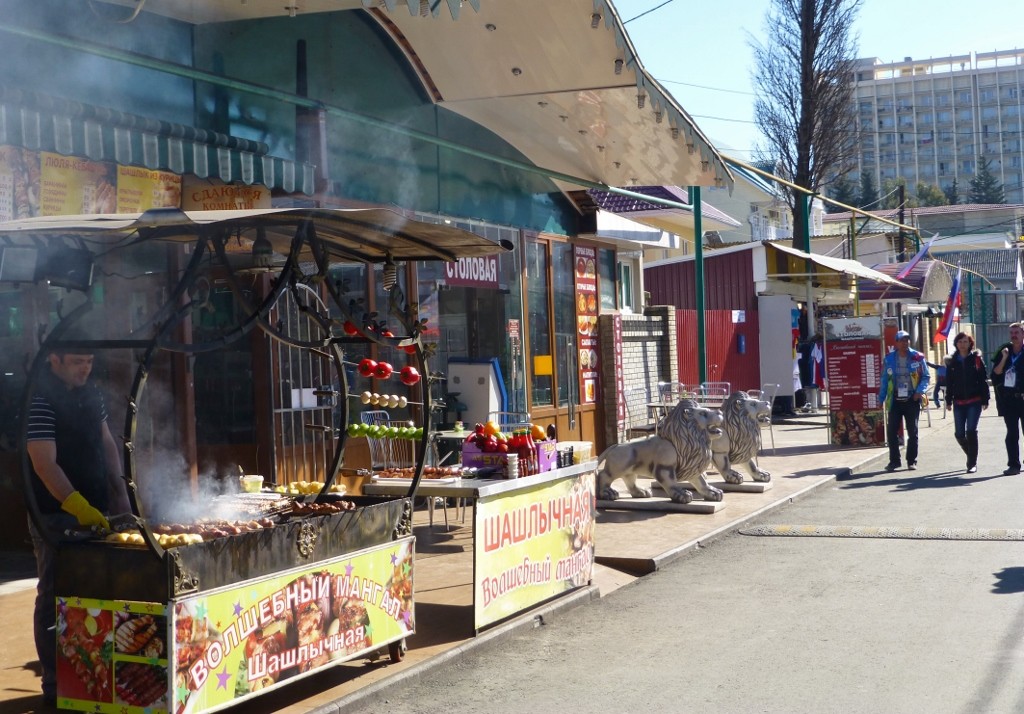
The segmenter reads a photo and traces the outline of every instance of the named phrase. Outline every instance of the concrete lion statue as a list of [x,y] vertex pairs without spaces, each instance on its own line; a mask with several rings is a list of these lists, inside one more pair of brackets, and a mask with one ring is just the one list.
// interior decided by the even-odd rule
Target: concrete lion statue
[[755,461],[761,442],[760,426],[771,419],[771,407],[768,402],[751,397],[743,391],[737,391],[728,397],[722,408],[724,423],[724,435],[712,442],[713,461],[716,469],[728,483],[735,484],[743,483],[743,474],[733,468],[734,464],[743,464],[754,481],[766,482],[771,480],[770,473],[759,468]]
[[718,411],[701,407],[693,400],[682,400],[659,424],[658,435],[609,447],[599,456],[596,489],[600,500],[615,500],[620,496],[611,484],[621,477],[633,498],[651,497],[651,490],[637,486],[637,477],[654,478],[674,502],[686,504],[692,501],[694,489],[707,501],[722,501],[723,491],[709,485],[705,477],[705,472],[711,463],[713,441],[722,435],[723,417]]

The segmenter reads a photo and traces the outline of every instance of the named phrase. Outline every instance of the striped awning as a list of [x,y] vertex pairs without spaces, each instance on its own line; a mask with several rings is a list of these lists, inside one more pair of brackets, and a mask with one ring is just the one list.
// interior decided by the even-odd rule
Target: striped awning
[[258,184],[289,193],[314,194],[314,166],[270,156],[266,144],[209,131],[34,93],[6,88],[0,85],[0,145],[12,145],[35,151],[45,151],[97,161],[218,179],[227,183]]

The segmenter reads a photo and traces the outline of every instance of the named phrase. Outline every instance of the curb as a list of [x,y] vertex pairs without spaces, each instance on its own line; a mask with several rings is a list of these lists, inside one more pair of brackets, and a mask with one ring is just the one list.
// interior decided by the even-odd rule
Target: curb
[[473,651],[496,645],[526,631],[542,627],[557,613],[586,604],[601,597],[598,587],[589,585],[572,592],[493,628],[483,632],[455,647],[369,685],[365,686],[326,705],[310,710],[306,714],[345,714],[363,710],[367,707],[386,704],[388,692],[397,686],[415,683],[435,670],[450,664]]
[[[597,586],[590,585],[538,607],[503,624],[483,632],[457,646],[363,687],[319,708],[309,710],[308,714],[350,714],[386,704],[389,691],[396,687],[412,684],[480,648],[494,646],[526,631],[544,626],[554,615],[604,597]],[[712,541],[739,529],[752,520],[768,512],[787,505],[821,487],[835,482],[837,478],[872,470],[876,463],[887,462],[888,454],[880,454],[839,470],[830,476],[810,485],[786,498],[766,506],[703,536],[683,544],[655,558],[655,571]],[[623,587],[635,586],[645,579],[641,576]]]

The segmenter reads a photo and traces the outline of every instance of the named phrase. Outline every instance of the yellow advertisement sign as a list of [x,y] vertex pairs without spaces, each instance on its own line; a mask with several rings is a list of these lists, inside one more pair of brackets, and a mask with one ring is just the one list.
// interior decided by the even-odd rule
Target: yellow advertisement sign
[[167,714],[174,711],[197,714],[241,701],[335,664],[374,651],[414,634],[413,571],[414,539],[410,537],[302,568],[175,601],[168,608],[161,604],[58,598],[58,705],[63,709],[114,714]]
[[587,584],[591,581],[594,559],[594,532],[596,512],[594,471],[546,483],[513,495],[478,500],[476,511],[474,621],[477,629],[505,618],[559,594]]
[[40,160],[38,153],[18,146],[0,146],[0,222],[39,216]]
[[242,185],[226,184],[217,180],[188,177],[184,183],[182,194],[182,209],[187,210],[231,210],[271,208],[271,196],[270,189],[261,185]]
[[117,207],[116,174],[116,165],[41,151],[40,216],[114,213]]
[[140,213],[153,208],[180,208],[182,179],[179,175],[169,172],[129,166],[117,166],[117,180],[116,209],[118,213]]
[[414,633],[413,588],[413,538],[407,538],[345,557],[320,563],[311,568],[176,602],[173,613],[175,633],[173,709],[197,714],[278,686],[293,677],[302,676],[376,649]]

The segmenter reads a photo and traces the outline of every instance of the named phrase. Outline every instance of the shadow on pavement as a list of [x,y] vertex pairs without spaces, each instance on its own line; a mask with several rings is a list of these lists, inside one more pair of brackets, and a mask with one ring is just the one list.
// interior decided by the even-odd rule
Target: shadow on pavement
[[1010,567],[994,573],[996,581],[992,589],[993,594],[1012,594],[1024,592],[1024,567]]
[[839,488],[848,489],[853,489],[877,487],[889,487],[896,491],[909,492],[924,489],[953,488],[969,486],[1000,477],[990,476],[966,478],[961,470],[932,474],[921,474],[917,472],[908,472],[914,474],[903,478],[895,477],[856,483],[848,483],[855,479],[861,479],[888,473],[884,471],[839,477],[837,481],[846,482]]

